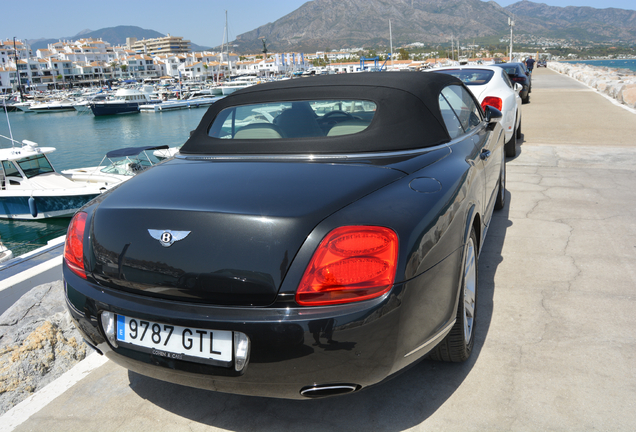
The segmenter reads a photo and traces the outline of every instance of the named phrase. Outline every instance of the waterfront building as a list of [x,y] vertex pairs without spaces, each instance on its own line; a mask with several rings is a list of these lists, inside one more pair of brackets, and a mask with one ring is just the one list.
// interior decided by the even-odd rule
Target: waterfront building
[[33,55],[30,45],[20,40],[7,39],[0,42],[0,60],[3,63],[8,63],[9,60],[14,61],[16,57],[23,60],[32,57]]
[[130,78],[137,79],[143,79],[156,77],[157,78],[163,75],[161,69],[156,67],[152,57],[142,54],[140,54],[126,57],[127,73]]
[[89,62],[98,61],[107,62],[115,59],[114,51],[108,42],[97,39],[88,38],[75,41],[61,41],[48,45],[48,55],[53,55],[62,60],[73,62]]
[[17,72],[15,68],[7,65],[5,66],[0,65],[0,93],[4,93],[9,92],[16,86],[17,80]]
[[127,38],[127,42],[128,48],[140,53],[148,54],[179,53],[189,53],[192,51],[191,46],[191,42],[188,40],[183,40],[183,37],[173,36],[169,34],[167,36],[159,38],[137,40],[137,38]]

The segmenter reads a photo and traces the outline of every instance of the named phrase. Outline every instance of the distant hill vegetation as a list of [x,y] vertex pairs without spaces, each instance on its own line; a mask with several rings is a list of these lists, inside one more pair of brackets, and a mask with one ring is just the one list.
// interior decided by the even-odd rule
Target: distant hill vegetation
[[543,36],[559,38],[572,38],[597,42],[612,41],[618,41],[634,43],[636,39],[636,11],[613,8],[599,9],[588,7],[556,7],[524,0],[511,5],[504,9],[513,13],[522,25],[526,22],[538,31]]
[[[330,49],[363,47],[370,48],[389,46],[389,21],[390,19],[394,46],[416,42],[431,44],[448,42],[452,39],[466,41],[479,40],[483,38],[506,37],[509,33],[508,18],[515,14],[515,34],[529,34],[540,37],[581,40],[595,42],[613,42],[636,43],[636,11],[611,8],[599,9],[588,7],[555,7],[526,0],[520,1],[504,8],[493,1],[469,0],[345,0],[315,0],[307,2],[293,12],[279,19],[238,36],[232,44],[234,51],[241,53],[253,53],[262,51],[262,38],[270,51],[298,51],[311,52]],[[125,44],[127,36],[139,39],[163,37],[162,33],[133,26],[118,26],[95,31],[84,30],[75,36],[61,39],[100,38],[114,45]],[[29,41],[33,49],[44,48],[60,39],[43,40]],[[193,52],[209,48],[192,44]]]
[[515,15],[515,33],[530,34],[540,37],[552,37],[603,42],[615,41],[636,42],[636,11],[617,9],[598,9],[587,7],[553,7],[524,0],[503,8],[493,1],[486,2],[479,0],[406,0],[389,2],[385,0],[314,0],[304,4],[295,11],[273,22],[238,36],[234,43],[238,52],[257,52],[262,45],[259,39],[265,38],[272,51],[297,50],[311,51],[333,48],[389,46],[389,20],[391,20],[394,46],[406,43],[419,42],[432,44],[449,42],[452,37],[463,41],[496,36],[505,37],[509,32],[508,17]]

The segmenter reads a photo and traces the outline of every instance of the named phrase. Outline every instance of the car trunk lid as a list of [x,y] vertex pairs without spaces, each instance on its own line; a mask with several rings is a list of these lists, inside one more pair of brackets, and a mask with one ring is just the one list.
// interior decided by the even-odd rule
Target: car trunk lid
[[173,160],[148,170],[120,186],[116,193],[104,196],[93,216],[90,233],[93,258],[90,271],[93,277],[102,284],[127,291],[161,298],[224,305],[265,306],[273,302],[286,272],[300,247],[316,225],[326,217],[352,202],[403,176],[403,172],[378,166],[359,164],[276,162],[234,162]]

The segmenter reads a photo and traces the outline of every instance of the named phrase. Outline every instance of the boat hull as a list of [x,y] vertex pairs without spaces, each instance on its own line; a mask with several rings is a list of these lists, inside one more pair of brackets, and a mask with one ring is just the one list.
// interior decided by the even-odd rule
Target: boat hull
[[29,205],[29,196],[0,196],[0,219],[9,219],[32,220],[61,217],[70,217],[80,208],[94,198],[100,193],[91,193],[87,194],[83,194],[64,196],[33,196],[37,210],[36,216],[33,216]]
[[53,106],[40,107],[36,106],[31,106],[30,109],[31,112],[40,113],[63,112],[61,111],[73,111],[76,109],[71,105],[57,105]]
[[210,98],[192,99],[188,100],[178,101],[171,101],[153,104],[145,104],[140,106],[139,109],[142,112],[155,112],[175,110],[184,109],[197,108],[211,105],[219,99],[218,97]]
[[125,103],[106,103],[102,104],[98,103],[90,105],[91,110],[95,116],[115,115],[122,114],[139,113],[139,103],[135,102]]
[[239,90],[243,89],[248,87],[250,85],[245,85],[243,86],[227,86],[229,87],[222,86],[222,93],[223,95],[227,95],[231,94],[236,91]]

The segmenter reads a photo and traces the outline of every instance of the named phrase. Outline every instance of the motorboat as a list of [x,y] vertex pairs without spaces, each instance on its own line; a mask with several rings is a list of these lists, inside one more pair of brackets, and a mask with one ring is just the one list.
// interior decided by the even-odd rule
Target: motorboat
[[[135,175],[154,165],[147,151],[165,151],[169,148],[167,144],[158,146],[132,147],[114,150],[107,153],[98,166],[85,168],[71,169],[61,171],[62,175],[71,180],[77,182],[104,183],[109,186],[115,185],[131,178]],[[107,159],[110,163],[104,164]]]
[[107,93],[100,93],[89,97],[79,102],[76,102],[73,106],[75,110],[81,113],[89,112],[91,111],[90,104],[93,102],[106,101],[108,96]]
[[9,148],[0,149],[0,219],[17,219],[30,220],[59,217],[70,217],[82,206],[109,188],[105,183],[83,183],[75,182],[56,172],[46,155],[56,150],[52,147],[39,147],[37,143],[23,139],[21,147],[16,146]]
[[74,102],[70,100],[57,100],[53,101],[34,104],[30,104],[29,110],[36,113],[46,113],[66,111],[71,111],[75,110],[74,105],[73,107]]
[[206,97],[200,96],[182,100],[173,100],[163,101],[160,103],[145,104],[138,107],[141,112],[157,112],[193,108],[197,108],[211,105],[224,97],[212,96]]
[[152,155],[159,160],[164,160],[172,157],[176,155],[179,151],[181,147],[182,146],[179,146],[175,147],[170,147],[166,149],[155,150]]
[[18,109],[19,108],[15,106],[15,104],[20,102],[20,100],[17,96],[13,95],[9,96],[0,96],[0,107],[2,107],[4,111],[9,112],[17,111]]
[[117,90],[113,98],[111,99],[99,102],[91,102],[89,106],[95,116],[114,115],[119,114],[138,113],[140,105],[152,104],[162,102],[158,99],[154,99],[150,97],[153,90],[151,86],[144,86],[143,91],[132,88],[124,88]]
[[20,102],[13,104],[14,107],[21,111],[26,112],[33,112],[30,107],[35,103],[32,101],[23,101],[25,102]]
[[221,84],[221,90],[223,95],[228,95],[236,91],[256,84],[260,82],[257,78],[253,77],[239,77],[232,81],[225,82]]

